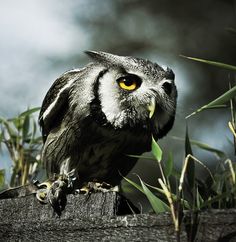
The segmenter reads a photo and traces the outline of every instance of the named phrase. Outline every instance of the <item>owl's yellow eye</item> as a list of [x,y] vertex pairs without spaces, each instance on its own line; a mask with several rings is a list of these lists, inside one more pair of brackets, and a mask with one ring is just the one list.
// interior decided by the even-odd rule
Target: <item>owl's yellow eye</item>
[[137,86],[137,83],[133,80],[129,80],[123,79],[119,81],[119,85],[122,89],[126,90],[131,91],[135,90]]
[[140,77],[139,79],[137,76],[131,75],[130,76],[124,77],[119,78],[117,81],[121,89],[122,88],[123,90],[132,91],[133,91],[140,87],[141,83]]

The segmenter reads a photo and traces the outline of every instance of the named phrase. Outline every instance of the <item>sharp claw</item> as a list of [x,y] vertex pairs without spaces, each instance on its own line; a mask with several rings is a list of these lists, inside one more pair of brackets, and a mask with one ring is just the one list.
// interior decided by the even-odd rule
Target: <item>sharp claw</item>
[[48,203],[48,198],[47,200],[48,192],[52,184],[51,182],[47,181],[39,184],[39,183],[37,180],[35,183],[34,181],[35,187],[36,185],[39,190],[36,193],[36,197],[40,202],[45,204]]
[[100,183],[98,182],[89,182],[79,190],[79,192],[86,195],[91,193],[92,192],[99,192],[97,191],[106,192],[113,191],[117,192],[118,190],[118,186],[113,187],[113,186],[105,182]]
[[79,188],[79,193],[87,195],[92,191],[86,186],[85,186],[83,187],[80,189]]
[[49,189],[50,189],[51,185],[52,187],[52,182],[48,181],[45,182],[41,183],[38,185],[39,190],[40,189],[42,188]]
[[48,202],[47,199],[47,190],[45,189],[41,189],[37,191],[36,194],[36,198],[42,203],[46,204]]

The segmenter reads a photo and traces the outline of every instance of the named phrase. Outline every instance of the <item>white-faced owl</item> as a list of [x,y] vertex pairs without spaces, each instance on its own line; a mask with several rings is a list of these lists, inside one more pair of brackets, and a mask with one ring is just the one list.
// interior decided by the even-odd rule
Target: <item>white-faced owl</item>
[[[117,185],[122,181],[122,176],[126,176],[136,163],[137,159],[127,155],[138,155],[150,150],[152,134],[155,139],[163,137],[172,128],[175,117],[177,92],[174,80],[174,74],[171,69],[162,67],[155,63],[139,58],[119,56],[103,52],[88,51],[86,52],[94,61],[81,69],[73,69],[62,74],[53,84],[46,95],[42,105],[39,120],[42,130],[44,142],[42,156],[49,178],[54,174],[66,174],[74,169],[78,175],[78,188],[91,181],[105,182],[113,186]],[[148,106],[155,103],[155,109],[154,113],[150,119]]]

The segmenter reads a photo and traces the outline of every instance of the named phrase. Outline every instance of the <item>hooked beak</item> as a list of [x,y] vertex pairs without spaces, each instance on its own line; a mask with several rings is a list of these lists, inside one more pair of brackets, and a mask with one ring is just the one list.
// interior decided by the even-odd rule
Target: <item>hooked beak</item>
[[152,97],[150,102],[148,106],[149,116],[150,120],[154,114],[156,106],[156,102],[154,97]]

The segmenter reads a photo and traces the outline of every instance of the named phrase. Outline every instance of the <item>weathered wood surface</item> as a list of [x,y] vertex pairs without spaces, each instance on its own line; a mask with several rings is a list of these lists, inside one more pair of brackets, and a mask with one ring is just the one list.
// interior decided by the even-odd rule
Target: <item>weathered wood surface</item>
[[[150,214],[125,215],[117,216],[121,207],[120,204],[123,202],[118,194],[113,192],[107,193],[97,193],[93,194],[89,197],[84,195],[72,195],[68,196],[67,205],[60,218],[54,213],[49,205],[43,205],[39,203],[33,195],[24,197],[0,200],[0,241],[176,241],[175,234],[170,214],[166,213],[158,215]],[[201,214],[198,233],[198,241],[236,241],[236,235],[230,240],[217,240],[221,237],[228,234],[236,233],[236,210],[229,210],[225,211],[217,210]],[[181,242],[187,241],[187,237],[184,224],[182,224]]]
[[213,241],[224,242],[236,242],[236,209],[230,209],[226,210],[209,210],[200,214],[199,219],[199,223],[197,237],[196,241],[209,242]]

